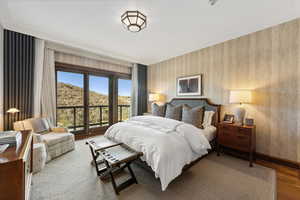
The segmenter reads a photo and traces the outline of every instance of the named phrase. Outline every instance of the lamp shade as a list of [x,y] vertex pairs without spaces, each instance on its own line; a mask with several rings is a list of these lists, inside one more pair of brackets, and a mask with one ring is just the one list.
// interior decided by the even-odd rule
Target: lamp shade
[[152,102],[160,100],[159,99],[159,94],[154,93],[150,93],[149,96],[149,101]]
[[232,90],[231,92],[230,90],[230,94],[229,101],[231,103],[251,103],[252,97],[251,91],[249,90]]
[[163,94],[155,93],[150,93],[149,96],[149,101],[151,102],[160,101],[164,101],[164,95]]
[[12,114],[20,112],[20,110],[16,108],[9,108],[11,109],[7,110],[7,113],[12,113]]

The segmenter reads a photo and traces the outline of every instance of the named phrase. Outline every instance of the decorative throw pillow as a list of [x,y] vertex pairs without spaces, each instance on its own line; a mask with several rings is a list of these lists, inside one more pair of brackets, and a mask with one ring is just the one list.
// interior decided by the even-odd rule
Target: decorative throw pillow
[[198,128],[203,128],[202,126],[203,120],[204,108],[202,106],[198,106],[193,108],[187,105],[183,105],[182,112],[182,120],[183,122],[191,124],[197,127]]
[[47,126],[42,118],[36,118],[31,120],[32,130],[36,133],[45,134],[43,133],[48,133],[49,130]]
[[207,127],[212,125],[212,121],[215,113],[214,111],[206,111],[205,110],[204,115],[202,126],[205,128],[207,128]]
[[152,106],[152,115],[155,116],[159,116],[164,117],[165,113],[165,105],[161,105],[161,106],[155,103],[153,103]]
[[171,104],[167,104],[165,117],[168,118],[180,121],[181,119],[182,109],[182,105],[179,105],[175,106]]

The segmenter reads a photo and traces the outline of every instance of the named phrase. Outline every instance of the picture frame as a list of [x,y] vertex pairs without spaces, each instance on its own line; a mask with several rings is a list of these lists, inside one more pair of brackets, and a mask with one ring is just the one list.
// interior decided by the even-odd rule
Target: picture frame
[[254,124],[254,119],[250,118],[246,118],[245,121],[245,125],[248,126],[253,126]]
[[177,78],[176,84],[177,86],[177,96],[202,96],[202,74],[197,74],[199,75],[195,75],[182,77]]
[[225,123],[234,123],[234,115],[230,114],[225,114],[223,121]]

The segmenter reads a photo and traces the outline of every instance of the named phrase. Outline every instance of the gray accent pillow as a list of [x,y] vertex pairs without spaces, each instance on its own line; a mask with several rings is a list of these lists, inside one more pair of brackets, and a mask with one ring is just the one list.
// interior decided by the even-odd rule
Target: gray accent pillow
[[171,104],[167,104],[165,117],[168,118],[180,121],[181,119],[182,109],[182,105],[179,105],[175,106]]
[[153,103],[152,106],[152,115],[155,116],[159,116],[164,117],[165,113],[165,105],[161,105],[161,106],[155,103]]
[[32,128],[35,133],[41,133],[41,134],[47,131],[48,131],[46,124],[45,124],[43,119],[41,118],[34,118],[36,119],[32,119],[31,122]]
[[183,122],[191,124],[197,127],[198,128],[203,128],[202,123],[203,123],[204,109],[202,106],[193,107],[193,108],[187,105],[183,105],[182,112],[182,120]]

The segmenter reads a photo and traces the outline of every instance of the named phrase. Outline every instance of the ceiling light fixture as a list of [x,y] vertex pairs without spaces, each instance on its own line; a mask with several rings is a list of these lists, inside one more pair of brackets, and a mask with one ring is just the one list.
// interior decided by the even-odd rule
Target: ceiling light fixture
[[138,11],[127,11],[121,16],[121,20],[122,22],[126,27],[129,31],[134,32],[138,32],[145,28],[147,25],[147,18],[145,15]]
[[219,0],[209,0],[209,2],[212,6]]

